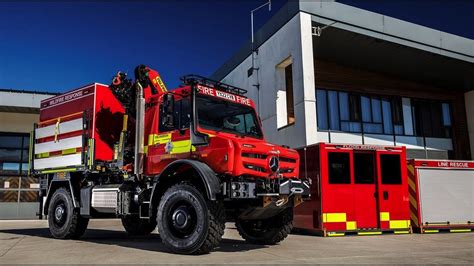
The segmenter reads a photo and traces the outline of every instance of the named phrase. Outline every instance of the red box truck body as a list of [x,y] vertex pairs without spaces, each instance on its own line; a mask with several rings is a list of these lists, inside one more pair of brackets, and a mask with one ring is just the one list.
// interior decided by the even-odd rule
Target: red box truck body
[[474,161],[425,160],[417,160],[408,160],[408,179],[410,198],[410,205],[412,226],[416,232],[425,233],[435,233],[443,231],[448,232],[469,232],[474,230]]
[[[95,160],[100,161],[112,160],[114,155],[114,144],[118,142],[125,110],[106,85],[95,83],[42,101],[39,121],[36,133],[35,156],[39,158],[34,160],[34,169],[45,171],[49,169],[62,167],[69,168],[83,165],[84,155],[87,146],[94,145],[94,153],[90,163]],[[91,139],[85,139],[83,135],[90,135]],[[86,143],[88,141],[93,143]]]
[[295,227],[315,231],[325,236],[338,236],[348,234],[379,234],[383,232],[410,233],[410,218],[406,163],[406,147],[319,143],[299,150],[302,163],[299,173],[306,174],[312,180],[311,189],[311,201],[305,203],[295,209]]

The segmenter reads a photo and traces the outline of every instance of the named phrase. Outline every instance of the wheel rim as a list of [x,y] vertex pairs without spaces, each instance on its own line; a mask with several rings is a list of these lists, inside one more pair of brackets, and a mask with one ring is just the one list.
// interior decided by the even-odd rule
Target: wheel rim
[[56,226],[61,227],[65,224],[67,215],[67,209],[65,204],[63,201],[59,201],[56,205],[54,209],[54,218],[53,220]]
[[168,214],[168,225],[173,236],[179,238],[184,239],[189,237],[194,231],[196,227],[197,223],[197,216],[195,207],[187,201],[181,201],[172,205]]

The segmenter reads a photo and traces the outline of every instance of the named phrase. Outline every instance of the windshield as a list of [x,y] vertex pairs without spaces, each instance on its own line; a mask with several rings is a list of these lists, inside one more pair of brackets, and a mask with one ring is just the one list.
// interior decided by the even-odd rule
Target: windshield
[[214,97],[210,97],[199,95],[197,95],[196,102],[199,126],[202,128],[212,130],[233,133],[243,136],[243,135],[258,138],[262,138],[262,133],[253,108],[240,104],[234,103],[224,100],[215,99]]

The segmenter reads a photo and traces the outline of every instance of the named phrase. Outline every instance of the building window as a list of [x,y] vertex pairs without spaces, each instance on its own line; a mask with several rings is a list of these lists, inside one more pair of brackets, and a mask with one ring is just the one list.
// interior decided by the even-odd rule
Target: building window
[[445,102],[411,99],[407,98],[367,95],[361,95],[340,91],[318,89],[316,93],[317,109],[317,118],[318,130],[322,131],[326,130],[370,134],[377,134],[396,135],[443,138],[450,138],[452,135],[452,128],[451,105]]
[[445,103],[432,101],[420,100],[413,100],[413,104],[415,127],[415,135],[419,136],[441,138],[451,138],[451,110],[449,103]]
[[29,153],[29,134],[0,133],[0,203],[5,202],[37,202],[38,180],[35,178],[27,177],[29,165],[28,163]]
[[294,91],[294,86],[292,58],[290,57],[282,62],[276,66],[277,76],[277,97],[276,101],[277,117],[277,128],[280,129],[295,123]]
[[291,64],[285,67],[285,77],[286,93],[286,97],[287,117],[287,123],[292,125],[295,121],[294,105],[293,86],[293,81],[292,64]]
[[318,129],[323,130],[376,134],[389,134],[404,135],[403,115],[402,102],[400,98],[392,98],[373,96],[361,95],[353,93],[333,91],[318,89],[316,94],[317,100],[317,107]]

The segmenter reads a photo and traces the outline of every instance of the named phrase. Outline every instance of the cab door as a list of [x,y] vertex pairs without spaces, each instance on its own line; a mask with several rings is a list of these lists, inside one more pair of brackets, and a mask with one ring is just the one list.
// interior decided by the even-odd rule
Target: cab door
[[408,229],[410,226],[409,207],[408,188],[406,172],[406,161],[405,154],[401,151],[377,151],[378,193],[378,198],[380,221],[381,229]]
[[353,183],[353,163],[351,150],[333,149],[329,148],[321,152],[322,180],[321,178],[322,197],[323,223],[323,228],[327,231],[340,231],[353,230],[355,217],[354,216]]
[[162,106],[160,106],[158,118],[157,132],[154,134],[150,134],[148,139],[147,158],[149,173],[153,174],[161,172],[171,162],[178,159],[189,158],[192,151],[196,149],[191,145],[190,136],[190,107],[190,99],[189,96],[175,100],[174,106],[173,127],[165,127],[164,116]]
[[354,151],[353,157],[354,159],[354,192],[355,212],[357,225],[357,229],[374,229],[379,228],[377,192],[377,178],[375,153],[372,151]]

